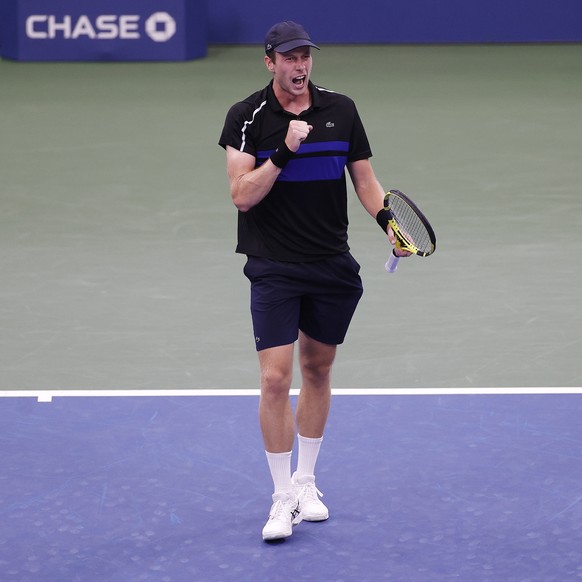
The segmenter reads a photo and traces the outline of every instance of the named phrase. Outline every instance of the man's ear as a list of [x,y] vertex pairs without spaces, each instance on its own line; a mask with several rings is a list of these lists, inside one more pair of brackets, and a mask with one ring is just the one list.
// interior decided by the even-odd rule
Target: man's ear
[[275,67],[273,60],[267,55],[265,55],[264,60],[266,66],[268,70],[272,73],[274,73],[274,65]]

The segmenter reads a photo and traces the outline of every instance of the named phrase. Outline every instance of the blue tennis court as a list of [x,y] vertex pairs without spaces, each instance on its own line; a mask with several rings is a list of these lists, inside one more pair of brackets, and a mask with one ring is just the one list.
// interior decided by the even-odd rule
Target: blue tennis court
[[274,544],[263,543],[260,532],[269,507],[270,484],[256,421],[257,397],[252,395],[149,395],[85,394],[39,399],[11,393],[0,400],[2,439],[0,562],[4,580],[16,582],[78,580],[122,581],[265,580],[421,580],[565,581],[581,578],[580,547],[582,540],[582,398],[575,389],[567,393],[556,389],[552,394],[513,390],[506,393],[440,394],[436,391],[365,393],[340,392],[335,395],[325,444],[319,463],[318,483],[332,514],[327,523],[299,523],[290,539]]

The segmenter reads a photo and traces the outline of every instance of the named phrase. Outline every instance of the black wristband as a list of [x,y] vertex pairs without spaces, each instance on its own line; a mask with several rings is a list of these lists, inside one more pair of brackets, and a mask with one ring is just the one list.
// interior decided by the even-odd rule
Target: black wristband
[[274,165],[281,169],[293,158],[294,154],[287,146],[285,142],[274,151],[269,158]]
[[377,223],[381,227],[385,234],[387,234],[387,230],[391,216],[391,215],[387,210],[383,208],[377,213],[376,218]]

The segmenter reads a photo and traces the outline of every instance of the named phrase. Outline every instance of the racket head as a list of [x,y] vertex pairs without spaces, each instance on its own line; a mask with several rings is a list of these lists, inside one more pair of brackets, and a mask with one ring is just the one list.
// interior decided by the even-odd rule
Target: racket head
[[428,256],[434,253],[436,249],[436,236],[432,227],[425,216],[411,199],[399,190],[390,190],[384,197],[384,208],[390,215],[389,222],[397,241],[397,246],[419,256]]

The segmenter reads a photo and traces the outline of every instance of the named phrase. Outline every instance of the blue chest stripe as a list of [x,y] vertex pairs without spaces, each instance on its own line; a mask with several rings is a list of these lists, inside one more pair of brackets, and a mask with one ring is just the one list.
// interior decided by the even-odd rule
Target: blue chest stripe
[[[298,150],[297,155],[300,155],[313,153],[336,152],[349,152],[349,142],[339,141],[330,141],[328,142],[321,142],[302,144]],[[257,151],[257,158],[261,160],[268,158],[275,150],[264,150],[262,151]]]
[[[333,141],[302,144],[297,153],[298,157],[289,162],[278,177],[277,181],[294,182],[328,180],[336,180],[342,178],[347,160],[347,153],[349,149],[349,142]],[[272,154],[274,150],[257,152],[257,160],[260,165]],[[311,153],[323,154],[316,157],[306,157]],[[346,155],[337,155],[340,152],[346,152]],[[336,155],[324,155],[326,152],[332,153]]]
[[325,156],[327,157],[307,158],[301,158],[290,161],[278,176],[277,181],[292,182],[332,180],[336,180],[342,177],[347,160],[347,156]]

